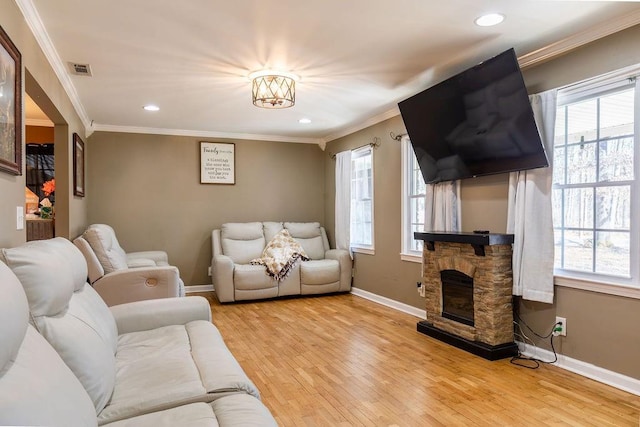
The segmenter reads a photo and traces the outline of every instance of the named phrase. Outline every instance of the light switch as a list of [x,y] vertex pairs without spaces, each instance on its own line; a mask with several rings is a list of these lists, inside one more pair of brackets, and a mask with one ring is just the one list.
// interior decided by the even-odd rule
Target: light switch
[[24,228],[24,220],[25,222],[24,213],[24,207],[22,206],[17,206],[17,214],[16,219],[17,221],[16,226],[16,230],[23,230]]

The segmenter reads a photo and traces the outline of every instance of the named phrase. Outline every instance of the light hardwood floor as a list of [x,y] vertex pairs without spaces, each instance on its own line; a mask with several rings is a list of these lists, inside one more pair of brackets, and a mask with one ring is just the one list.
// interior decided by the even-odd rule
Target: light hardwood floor
[[552,366],[544,365],[537,371],[511,365],[508,359],[490,362],[416,332],[417,318],[349,294],[339,295],[275,300],[221,305],[210,295],[213,318],[231,351],[261,392],[263,401],[281,426],[449,426],[453,425],[504,426],[638,426],[640,421],[640,397],[616,389]]

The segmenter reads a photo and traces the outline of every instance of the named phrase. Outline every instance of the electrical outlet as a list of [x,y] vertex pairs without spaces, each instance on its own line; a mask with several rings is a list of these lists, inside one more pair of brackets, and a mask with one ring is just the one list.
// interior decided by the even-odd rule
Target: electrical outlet
[[417,282],[417,289],[420,296],[424,298],[425,296],[425,289],[424,285],[420,282]]
[[212,276],[212,270],[210,265],[208,268],[208,276]]
[[567,319],[563,317],[556,317],[554,329],[553,334],[555,336],[566,336],[567,334]]

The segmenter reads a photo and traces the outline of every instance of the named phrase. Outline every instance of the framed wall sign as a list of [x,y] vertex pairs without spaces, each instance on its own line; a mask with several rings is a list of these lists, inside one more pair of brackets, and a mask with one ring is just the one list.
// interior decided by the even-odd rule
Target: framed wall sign
[[73,174],[74,196],[85,197],[85,174],[84,143],[78,134],[74,132],[73,137]]
[[6,172],[13,175],[22,175],[22,78],[21,55],[4,30],[0,26],[0,171]]
[[200,180],[201,184],[235,184],[235,144],[231,143],[222,143],[200,142]]

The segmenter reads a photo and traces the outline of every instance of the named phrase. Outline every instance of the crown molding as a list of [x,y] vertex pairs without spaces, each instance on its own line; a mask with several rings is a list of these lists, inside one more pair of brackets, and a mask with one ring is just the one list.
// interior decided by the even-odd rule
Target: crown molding
[[[317,144],[324,150],[328,142],[351,134],[396,116],[400,114],[397,106],[387,111],[372,117],[356,125],[346,127],[322,138],[300,138],[285,136],[229,133],[172,129],[146,128],[109,125],[96,125],[90,119],[68,74],[65,66],[57,52],[32,1],[33,0],[15,0],[34,36],[54,71],[82,122],[87,136],[97,130],[113,132],[144,133],[167,135],[209,137],[235,139],[249,139],[269,141]],[[597,25],[589,29],[563,39],[521,56],[518,59],[521,68],[526,68],[548,60],[591,42],[636,25],[640,23],[640,10],[639,10]]]
[[68,75],[67,71],[59,56],[33,3],[32,0],[15,0],[35,38],[59,80],[71,102],[75,110],[86,129],[90,127],[91,122],[82,104],[75,88],[71,80]]
[[320,144],[321,140],[317,138],[303,138],[273,135],[252,134],[219,132],[213,131],[201,131],[177,129],[154,128],[144,127],[122,126],[92,123],[92,131],[114,132],[144,134],[183,136],[210,138],[237,139],[292,143],[313,144]]
[[363,122],[356,125],[347,127],[342,129],[335,133],[329,135],[321,139],[320,142],[321,146],[326,146],[327,143],[334,140],[351,134],[389,119],[400,115],[400,112],[397,106],[393,107],[393,108],[382,113],[369,118]]
[[522,69],[526,68],[548,60],[584,45],[599,39],[631,27],[640,23],[640,10],[636,10],[621,17],[617,17],[609,21],[601,23],[581,32],[572,35],[566,38],[543,47],[527,54],[523,55],[518,58],[519,64]]

